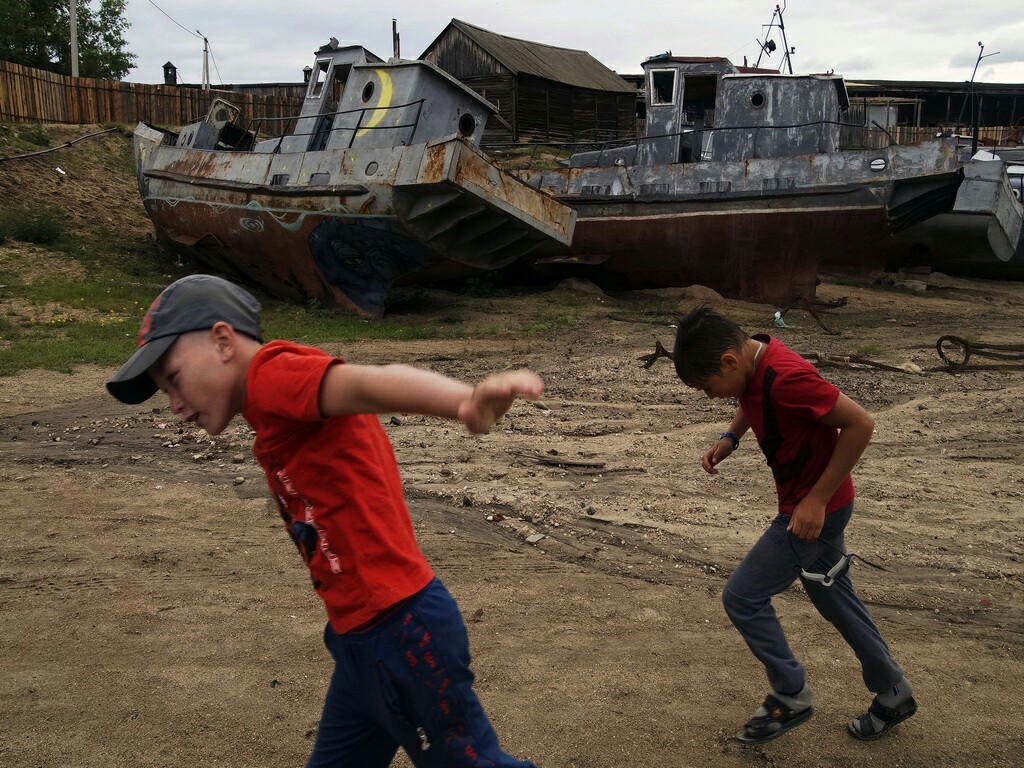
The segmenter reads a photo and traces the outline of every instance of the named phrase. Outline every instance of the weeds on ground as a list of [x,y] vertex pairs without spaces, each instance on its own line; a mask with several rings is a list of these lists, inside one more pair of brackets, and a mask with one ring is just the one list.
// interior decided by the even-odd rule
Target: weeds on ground
[[504,290],[504,282],[500,274],[496,272],[486,272],[479,275],[465,279],[462,283],[459,292],[462,296],[485,298],[501,295]]
[[395,340],[430,339],[444,336],[441,328],[434,322],[412,324],[397,322],[387,318],[370,318],[317,306],[302,306],[260,297],[264,306],[263,323],[266,338],[280,338],[306,344],[343,343],[366,339]]
[[855,351],[856,356],[867,358],[875,357],[884,353],[884,347],[878,343],[872,342],[867,342],[858,346]]
[[52,143],[50,138],[42,124],[37,123],[35,124],[27,124],[19,126],[14,132],[17,138],[31,145],[42,148],[46,148],[50,147]]
[[135,336],[138,324],[121,317],[108,321],[104,318],[97,320],[74,320],[69,314],[15,328],[9,323],[6,329],[0,328],[0,332],[10,346],[0,347],[0,376],[10,376],[22,370],[39,368],[69,373],[74,365],[91,364],[113,367],[122,364],[135,345]]
[[48,206],[38,209],[6,208],[0,210],[0,244],[13,240],[42,245],[56,245],[66,234],[66,213],[57,206]]
[[627,296],[613,299],[612,308],[608,316],[620,321],[655,326],[668,326],[674,324],[679,316],[678,303],[668,299],[644,296],[639,297]]

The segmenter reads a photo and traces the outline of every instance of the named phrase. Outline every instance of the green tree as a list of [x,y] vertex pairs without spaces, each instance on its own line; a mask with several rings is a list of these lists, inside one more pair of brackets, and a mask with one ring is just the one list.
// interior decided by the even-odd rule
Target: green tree
[[[71,75],[69,0],[0,0],[0,59],[23,65]],[[134,66],[136,57],[128,51],[125,36],[129,23],[124,17],[127,0],[77,0],[77,21],[80,76],[119,80]]]

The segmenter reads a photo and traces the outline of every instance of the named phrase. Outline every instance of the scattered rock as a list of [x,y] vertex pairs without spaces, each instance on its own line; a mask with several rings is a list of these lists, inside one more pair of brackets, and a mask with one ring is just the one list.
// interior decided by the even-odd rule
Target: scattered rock
[[545,534],[537,533],[527,537],[525,541],[529,544],[536,544],[545,538]]
[[923,293],[927,291],[927,283],[919,280],[909,279],[896,282],[896,286],[911,293]]
[[560,290],[577,292],[595,296],[602,300],[607,298],[607,294],[598,286],[592,282],[588,280],[580,278],[567,278],[558,284],[556,290]]

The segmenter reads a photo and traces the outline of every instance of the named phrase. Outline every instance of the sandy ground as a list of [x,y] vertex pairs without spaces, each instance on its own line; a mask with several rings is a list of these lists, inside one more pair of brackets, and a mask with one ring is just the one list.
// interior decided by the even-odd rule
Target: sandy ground
[[[668,326],[631,322],[594,295],[578,306],[590,319],[580,327],[486,341],[376,342],[332,350],[359,362],[404,361],[472,380],[492,370],[529,365],[548,382],[542,404],[518,404],[492,434],[475,439],[455,424],[410,415],[382,420],[395,445],[421,547],[459,602],[469,626],[479,693],[507,750],[549,768],[627,768],[643,766],[1008,766],[1024,764],[1024,526],[1024,371],[1006,366],[955,374],[828,368],[825,373],[876,415],[877,432],[855,475],[860,500],[848,533],[849,548],[888,570],[854,566],[853,579],[915,686],[920,713],[878,743],[858,743],[845,733],[845,723],[869,703],[853,654],[795,586],[776,603],[816,693],[816,715],[807,725],[763,747],[742,747],[731,738],[767,691],[764,675],[726,619],[719,598],[724,581],[772,516],[774,485],[752,439],[712,479],[698,468],[700,453],[727,422],[732,407],[680,388],[666,359],[645,371],[636,358],[673,339]],[[324,612],[265,492],[244,423],[214,440],[176,421],[162,398],[140,407],[121,406],[101,390],[108,371],[82,367],[72,376],[34,371],[0,381],[0,717],[0,764],[9,768],[64,766],[299,766],[310,750],[331,666],[320,639]],[[1020,343],[1024,285],[956,281],[918,296],[849,280],[823,284],[822,297],[850,299],[827,317],[843,334],[829,337],[804,312],[791,312],[778,334],[796,350],[853,354],[867,344],[875,360],[931,368],[939,364],[933,342],[946,332],[989,342]],[[485,313],[495,323],[559,299],[549,296],[463,301],[462,311]],[[770,309],[725,302],[750,331],[764,329]]]

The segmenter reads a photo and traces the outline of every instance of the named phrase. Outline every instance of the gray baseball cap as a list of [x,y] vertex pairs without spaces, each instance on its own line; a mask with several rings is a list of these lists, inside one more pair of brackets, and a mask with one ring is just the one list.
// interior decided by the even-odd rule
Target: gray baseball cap
[[158,388],[148,372],[181,334],[210,328],[220,320],[229,324],[236,330],[262,342],[263,338],[260,322],[261,306],[252,294],[231,282],[218,277],[199,274],[181,278],[164,289],[150,306],[141,324],[137,339],[137,351],[106,383],[107,390],[120,401],[129,404],[142,403],[156,393]]

